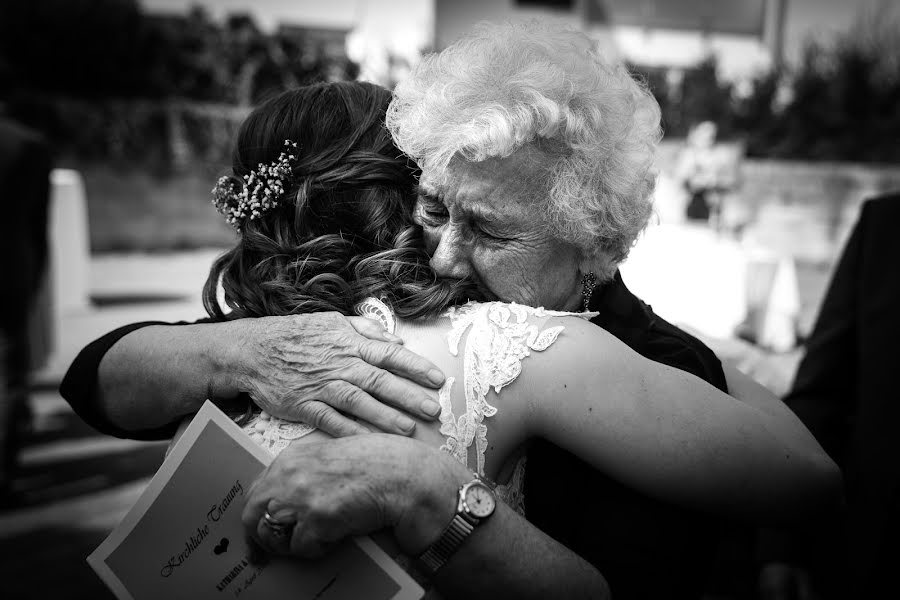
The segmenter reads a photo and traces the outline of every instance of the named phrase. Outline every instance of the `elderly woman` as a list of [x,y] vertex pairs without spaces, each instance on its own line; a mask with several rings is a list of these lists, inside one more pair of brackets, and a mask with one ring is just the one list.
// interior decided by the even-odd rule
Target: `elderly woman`
[[417,161],[422,170],[420,202],[416,214],[425,230],[437,274],[453,278],[473,277],[498,298],[562,309],[577,309],[581,304],[580,294],[560,295],[578,287],[571,282],[582,281],[589,289],[612,278],[650,217],[655,174],[652,168],[655,149],[661,135],[659,106],[649,92],[632,78],[621,64],[610,64],[597,53],[592,39],[574,31],[548,31],[536,25],[529,27],[485,27],[439,54],[427,57],[397,89],[386,120],[398,147]]
[[[421,190],[414,217],[424,230],[434,269],[440,276],[473,278],[484,295],[534,306],[572,310],[587,307],[600,313],[595,321],[643,355],[691,372],[724,389],[727,381],[715,357],[698,342],[658,318],[626,290],[615,269],[649,216],[651,150],[658,136],[658,112],[649,96],[618,66],[606,64],[580,34],[509,26],[483,29],[423,64],[398,92],[388,118],[397,143],[423,165]],[[274,415],[310,422],[334,434],[358,431],[363,427],[335,412],[328,404],[390,431],[413,431],[412,422],[376,403],[369,393],[429,419],[439,411],[433,393],[363,362],[412,376],[423,384],[440,385],[443,377],[429,378],[429,363],[396,345],[359,338],[345,319],[330,313],[166,327],[137,325],[114,332],[83,351],[62,385],[64,394],[83,417],[112,433],[136,437],[171,435],[172,423],[210,397],[222,402],[249,391],[258,405]],[[499,511],[436,575],[446,589],[472,595],[547,595],[533,574],[548,571],[564,581],[584,583],[584,564],[546,534],[568,545],[601,570],[619,596],[692,597],[700,594],[717,521],[644,495],[604,475],[553,444],[531,446],[526,478],[527,515],[544,533],[508,511]],[[291,507],[314,491],[318,502],[346,518],[319,529],[324,538],[296,542],[300,550],[339,535],[362,533],[374,514],[404,515],[400,527],[425,544],[434,543],[453,516],[457,488],[471,476],[423,444],[395,436],[360,436],[287,450],[255,488],[251,512],[273,503]],[[728,373],[730,392],[764,413],[792,424],[781,405],[752,382]],[[357,328],[385,341],[384,334],[355,322]]]

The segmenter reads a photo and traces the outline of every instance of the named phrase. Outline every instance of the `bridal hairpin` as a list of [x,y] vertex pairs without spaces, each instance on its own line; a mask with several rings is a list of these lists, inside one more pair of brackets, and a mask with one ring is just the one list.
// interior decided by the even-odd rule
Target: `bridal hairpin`
[[396,323],[393,312],[382,300],[372,297],[367,297],[359,302],[354,308],[357,315],[371,319],[380,323],[387,333],[394,334]]
[[284,192],[291,177],[291,169],[290,162],[297,157],[293,152],[297,147],[297,143],[285,140],[286,151],[281,152],[277,160],[267,165],[260,163],[257,168],[241,178],[233,176],[221,176],[212,190],[212,202],[218,211],[225,216],[226,221],[239,231],[245,220],[253,220],[259,218],[266,212],[278,206],[278,200]]

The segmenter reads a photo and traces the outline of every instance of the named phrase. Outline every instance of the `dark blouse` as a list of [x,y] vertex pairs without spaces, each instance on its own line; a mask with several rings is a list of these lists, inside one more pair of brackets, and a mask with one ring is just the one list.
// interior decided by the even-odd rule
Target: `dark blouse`
[[[601,474],[575,456],[547,442],[538,441],[529,448],[526,475],[526,509],[529,521],[595,565],[608,581],[616,600],[632,598],[700,598],[710,574],[721,524],[713,518],[646,497]],[[724,373],[717,357],[701,342],[662,319],[628,290],[618,273],[613,280],[601,285],[592,296],[590,309],[601,314],[592,320],[647,358],[687,371],[727,391]],[[105,353],[123,336],[144,326],[166,323],[143,322],[116,329],[84,348],[74,361],[61,384],[61,393],[81,418],[105,434],[136,439],[163,439],[171,436],[177,424],[138,432],[120,430],[107,422],[94,402],[99,365]]]

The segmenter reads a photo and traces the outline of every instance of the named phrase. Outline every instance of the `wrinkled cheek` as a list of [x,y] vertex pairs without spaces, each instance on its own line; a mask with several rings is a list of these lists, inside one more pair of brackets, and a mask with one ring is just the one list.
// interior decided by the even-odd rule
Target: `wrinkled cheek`
[[521,303],[532,306],[544,306],[546,301],[545,294],[547,285],[553,286],[553,273],[544,270],[545,265],[528,260],[529,256],[516,256],[508,265],[505,281],[512,300]]
[[425,249],[429,256],[432,256],[436,250],[441,240],[441,232],[437,228],[425,227],[423,230],[423,237]]
[[481,283],[483,288],[487,288],[489,296],[493,299],[497,299],[507,302],[521,302],[518,274],[519,264],[515,257],[503,252],[489,252],[481,251],[474,254],[472,263],[474,274]]

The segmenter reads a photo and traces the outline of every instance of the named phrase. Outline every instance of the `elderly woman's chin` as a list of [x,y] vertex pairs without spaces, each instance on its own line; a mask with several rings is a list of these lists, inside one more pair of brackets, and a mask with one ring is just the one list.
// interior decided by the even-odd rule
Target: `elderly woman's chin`
[[530,272],[503,271],[491,280],[491,273],[487,274],[489,284],[476,283],[482,301],[498,301],[562,311],[579,311],[582,305],[582,288],[568,276],[569,268],[561,272],[556,272],[547,269]]

